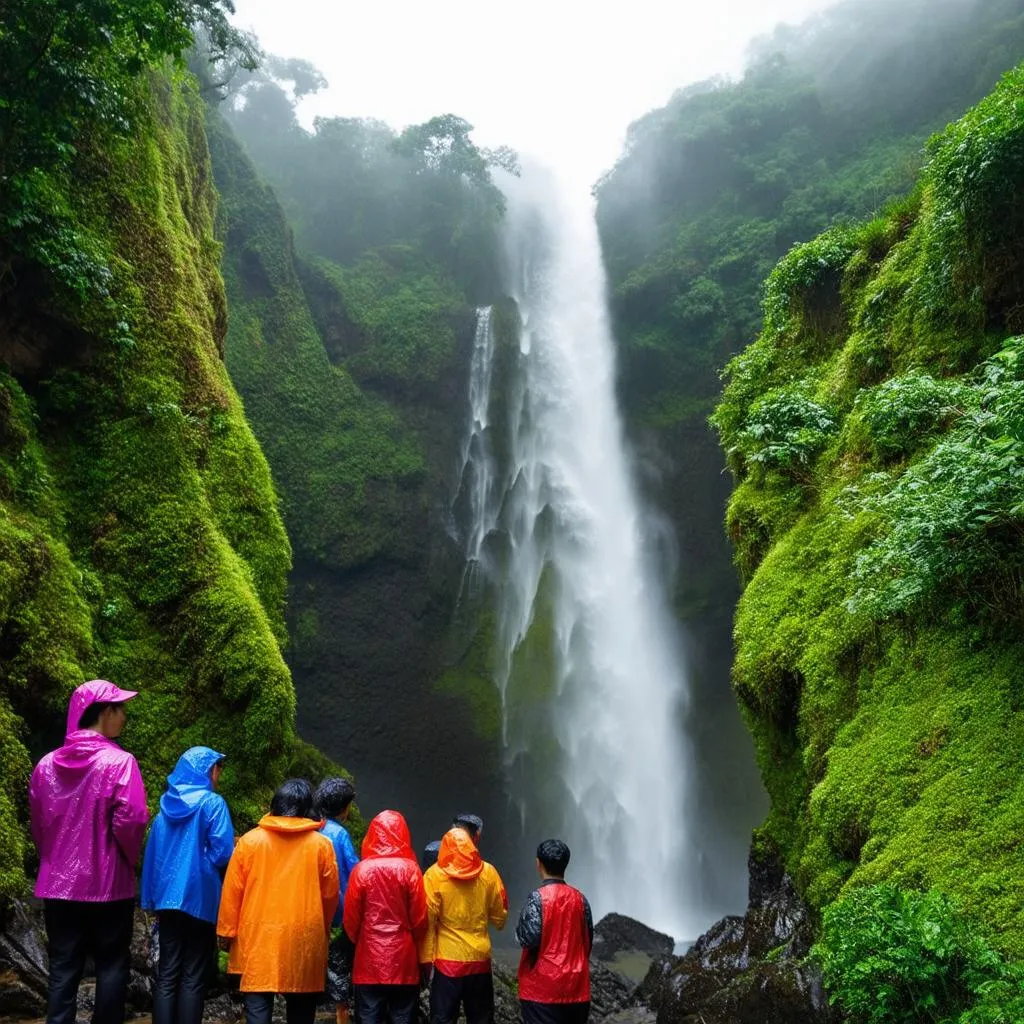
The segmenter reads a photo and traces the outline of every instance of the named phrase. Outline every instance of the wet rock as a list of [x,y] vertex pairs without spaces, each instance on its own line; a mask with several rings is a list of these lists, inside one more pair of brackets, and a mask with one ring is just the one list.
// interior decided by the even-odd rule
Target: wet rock
[[804,961],[814,939],[810,915],[776,857],[751,853],[750,863],[749,909],[744,917],[728,917],[712,926],[683,957],[661,956],[655,959],[638,993],[657,1014],[657,1024],[833,1024],[838,1019],[828,1005],[817,969]]
[[0,904],[0,1018],[29,1019],[45,1015],[47,1000],[47,976],[48,966],[41,910],[25,902],[13,901]]
[[653,957],[672,953],[674,948],[674,939],[670,936],[656,931],[634,919],[611,912],[601,919],[595,927],[592,957],[599,960],[608,961],[614,960],[618,954],[634,951]]

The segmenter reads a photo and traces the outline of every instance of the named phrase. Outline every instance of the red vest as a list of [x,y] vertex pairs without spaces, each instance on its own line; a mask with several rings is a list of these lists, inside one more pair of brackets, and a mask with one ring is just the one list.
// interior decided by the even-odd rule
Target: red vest
[[546,1003],[578,1003],[590,1001],[590,969],[589,964],[590,942],[582,894],[569,884],[547,884],[539,888],[542,909],[541,944],[534,962],[530,950],[523,950],[518,971],[519,999],[528,1001]]

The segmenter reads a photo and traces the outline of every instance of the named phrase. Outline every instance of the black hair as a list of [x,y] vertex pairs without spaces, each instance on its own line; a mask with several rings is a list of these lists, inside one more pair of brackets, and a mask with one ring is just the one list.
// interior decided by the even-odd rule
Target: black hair
[[303,818],[311,818],[313,810],[313,789],[310,783],[304,779],[288,779],[280,786],[273,796],[270,807],[270,813],[275,816]]
[[97,724],[102,713],[110,708],[118,708],[123,706],[123,702],[95,702],[87,707],[82,714],[79,720],[77,729],[87,729],[94,728]]
[[473,840],[476,841],[483,829],[483,821],[479,816],[472,814],[460,814],[453,818],[452,827],[457,827],[465,829],[470,835]]
[[563,877],[570,860],[571,853],[566,843],[557,839],[551,839],[541,842],[538,847],[536,855],[547,874],[559,878]]
[[438,839],[427,844],[423,851],[421,859],[422,870],[425,872],[428,868],[437,862],[441,843]]
[[356,795],[355,788],[349,780],[341,777],[331,777],[323,780],[317,788],[314,797],[314,809],[317,816],[323,818],[335,818],[344,812],[352,802]]

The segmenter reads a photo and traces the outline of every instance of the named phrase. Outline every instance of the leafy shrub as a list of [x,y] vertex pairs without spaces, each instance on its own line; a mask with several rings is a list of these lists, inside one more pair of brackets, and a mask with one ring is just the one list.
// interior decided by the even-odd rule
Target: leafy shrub
[[754,403],[738,436],[736,446],[745,461],[766,470],[778,470],[797,479],[806,479],[809,467],[837,429],[836,419],[828,409],[807,397],[802,386],[792,388],[779,388]]
[[863,1024],[953,1024],[976,1024],[1018,1021],[1013,1015],[1024,997],[1024,968],[1008,964],[971,923],[961,916],[946,897],[937,891],[922,893],[885,884],[853,890],[824,911],[822,937],[811,953],[820,964],[831,1001]]
[[921,372],[913,372],[886,381],[877,387],[859,394],[855,403],[855,418],[866,430],[866,446],[882,461],[907,455],[949,422],[965,399],[965,388],[955,382],[943,381]]
[[[862,509],[880,518],[881,534],[856,560],[855,576],[859,587],[849,602],[851,609],[862,608],[880,617],[906,611],[951,587],[970,601],[1018,618],[1021,613],[1019,597],[1024,564],[1019,551],[1024,519],[1024,338],[1016,338],[982,366],[971,386],[956,388],[966,410],[959,423],[923,458],[910,467],[890,490],[866,497]],[[899,415],[891,421],[898,435]]]

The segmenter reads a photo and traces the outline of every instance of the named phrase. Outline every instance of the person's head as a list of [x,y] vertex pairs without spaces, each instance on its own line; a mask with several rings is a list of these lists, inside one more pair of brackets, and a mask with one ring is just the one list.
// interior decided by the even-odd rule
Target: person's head
[[453,820],[452,827],[461,828],[468,832],[475,845],[479,845],[482,836],[483,822],[479,816],[472,814],[459,814]]
[[441,842],[440,840],[436,840],[427,844],[424,849],[421,860],[422,870],[425,872],[428,868],[437,863]]
[[282,817],[311,818],[313,813],[313,789],[310,783],[304,779],[288,779],[280,786],[272,798],[270,809],[271,815]]
[[314,811],[317,816],[326,819],[344,819],[348,814],[351,805],[356,795],[354,787],[348,779],[337,777],[331,777],[323,780],[316,789],[314,800]]
[[222,772],[223,766],[223,760],[218,760],[209,768],[209,776],[211,784],[211,788],[215,790],[217,789]]
[[536,855],[538,871],[542,878],[563,878],[570,859],[570,850],[566,843],[557,839],[544,840],[538,847]]
[[125,707],[123,702],[107,702],[101,701],[90,704],[83,712],[78,723],[78,728],[92,730],[110,739],[115,739],[120,736],[126,721]]

